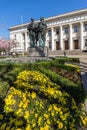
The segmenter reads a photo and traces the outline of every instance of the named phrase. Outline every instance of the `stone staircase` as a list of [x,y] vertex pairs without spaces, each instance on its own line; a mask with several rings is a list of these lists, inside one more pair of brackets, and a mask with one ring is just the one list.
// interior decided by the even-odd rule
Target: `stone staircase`
[[76,56],[81,55],[87,55],[87,52],[83,52],[80,50],[71,50],[73,51],[67,50],[56,50],[54,51],[49,51],[49,56],[54,56],[52,57],[59,56],[64,56],[64,51],[66,54],[66,56],[71,55],[78,55]]

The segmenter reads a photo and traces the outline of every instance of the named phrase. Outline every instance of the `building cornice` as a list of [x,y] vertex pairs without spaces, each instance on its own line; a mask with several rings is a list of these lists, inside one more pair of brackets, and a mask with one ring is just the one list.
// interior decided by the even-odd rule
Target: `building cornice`
[[84,13],[87,13],[87,9],[80,9],[82,10],[78,10],[67,13],[61,14],[47,18],[45,19],[46,21],[55,19],[60,18],[64,18],[75,15],[80,15]]
[[[50,22],[52,20],[56,20],[63,19],[69,17],[80,15],[85,14],[87,14],[87,9],[80,9],[82,10],[78,10],[67,13],[62,14],[54,16],[47,18],[44,19],[48,22]],[[22,24],[10,27],[9,30],[9,31],[19,29],[27,28],[27,25],[30,23],[24,23],[26,24]],[[34,22],[39,22],[39,20],[38,20]]]

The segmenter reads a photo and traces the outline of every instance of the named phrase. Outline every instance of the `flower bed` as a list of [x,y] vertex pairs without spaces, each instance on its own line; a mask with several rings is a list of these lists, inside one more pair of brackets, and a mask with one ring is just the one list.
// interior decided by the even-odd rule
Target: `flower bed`
[[[81,84],[73,81],[77,79],[79,80],[80,79],[76,77],[79,77],[80,71],[78,73],[78,68],[74,66],[67,66],[64,64],[66,61],[66,57],[62,62],[61,59],[49,61],[45,61],[34,63],[18,64],[8,63],[4,64],[0,64],[0,80],[1,78],[0,85],[0,130],[77,130],[78,127],[83,127],[87,126],[87,119],[86,114],[82,108],[83,108],[83,106],[82,102],[84,102],[85,97],[85,93],[83,88]],[[76,76],[75,78],[74,76],[72,81],[70,81],[70,75],[73,75],[73,71]],[[60,72],[64,72],[64,75],[59,75],[59,71],[57,68],[61,70]],[[68,78],[63,76],[66,75],[69,74]],[[60,62],[61,60],[61,64],[59,64]]]
[[61,91],[61,87],[51,81],[50,80],[50,79],[43,74],[37,71],[22,71],[17,77],[17,79],[15,83],[15,87],[11,87],[9,90],[7,95],[4,100],[4,114],[0,113],[0,129],[3,130],[49,130],[76,130],[78,126],[86,126],[87,122],[87,117],[86,119],[85,113],[82,113],[82,110],[78,108],[75,101],[67,92],[63,92]]
[[60,75],[67,78],[72,81],[78,84],[82,84],[80,72],[80,69],[77,69],[77,71],[71,71],[60,68],[54,67],[53,67],[49,70],[54,71]]

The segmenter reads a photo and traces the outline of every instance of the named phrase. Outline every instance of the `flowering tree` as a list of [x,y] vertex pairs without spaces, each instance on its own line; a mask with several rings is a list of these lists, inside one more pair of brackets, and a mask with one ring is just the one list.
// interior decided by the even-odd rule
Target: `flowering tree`
[[4,38],[0,38],[0,54],[2,55],[6,54],[10,54],[12,52],[13,53],[17,53],[17,49],[19,48],[17,48],[19,44],[19,42],[14,39],[8,39],[8,40]]
[[0,38],[0,52],[7,54],[5,53],[8,52],[10,49],[10,44],[9,40],[3,39],[5,38]]

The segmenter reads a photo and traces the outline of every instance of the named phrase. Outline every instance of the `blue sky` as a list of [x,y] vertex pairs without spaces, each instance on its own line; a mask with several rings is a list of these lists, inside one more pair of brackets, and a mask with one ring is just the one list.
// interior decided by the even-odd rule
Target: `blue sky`
[[35,20],[40,20],[38,19],[42,16],[46,18],[51,16],[55,16],[56,15],[65,13],[77,10],[87,8],[87,0],[0,0],[0,36],[2,36],[8,38],[9,38],[9,33],[8,28],[11,28],[9,27],[14,26],[22,23],[21,19],[21,15],[23,19],[23,23],[29,22],[32,16],[33,18],[34,16]]

